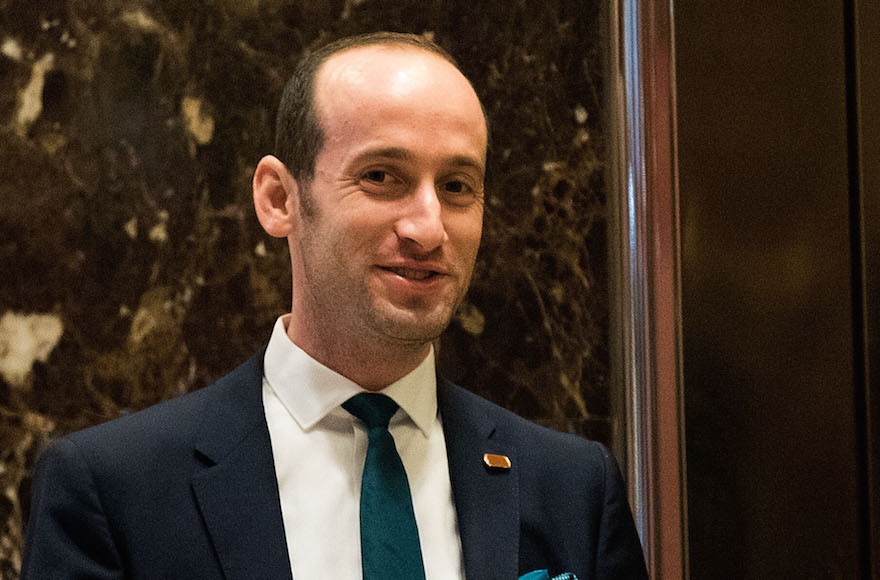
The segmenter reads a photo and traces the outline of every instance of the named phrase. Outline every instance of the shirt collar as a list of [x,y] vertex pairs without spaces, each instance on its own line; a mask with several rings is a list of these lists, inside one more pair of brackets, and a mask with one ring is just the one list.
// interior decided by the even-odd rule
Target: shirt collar
[[[279,317],[276,321],[264,357],[264,373],[267,383],[303,430],[309,430],[336,408],[353,396],[365,391],[357,384],[320,363],[292,342],[287,335],[286,328],[290,314]],[[433,346],[425,359],[411,372],[380,391],[394,400],[425,436],[429,434],[437,414],[436,374]]]

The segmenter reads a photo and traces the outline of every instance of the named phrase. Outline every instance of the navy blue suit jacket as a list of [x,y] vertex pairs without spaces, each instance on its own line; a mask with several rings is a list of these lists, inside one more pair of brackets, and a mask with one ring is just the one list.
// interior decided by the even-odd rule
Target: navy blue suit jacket
[[[291,578],[269,434],[262,406],[262,355],[257,355],[211,386],[142,411],[56,440],[42,455],[35,472],[31,515],[27,525],[22,578],[224,578],[228,579]],[[617,465],[602,445],[542,428],[441,379],[438,383],[438,399],[448,451],[449,468],[467,578],[509,580],[534,569],[576,573],[579,580],[648,577]],[[483,453],[507,454],[513,464],[510,470],[488,470],[483,463]]]

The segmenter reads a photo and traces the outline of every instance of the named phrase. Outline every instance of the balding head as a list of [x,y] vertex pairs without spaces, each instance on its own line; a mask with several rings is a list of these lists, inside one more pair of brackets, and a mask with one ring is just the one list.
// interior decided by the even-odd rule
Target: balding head
[[359,47],[386,46],[394,48],[425,51],[443,59],[458,70],[458,64],[450,54],[431,40],[419,35],[388,32],[377,32],[337,40],[305,55],[298,64],[293,74],[286,84],[278,110],[276,121],[275,154],[283,162],[294,178],[302,183],[307,183],[313,176],[316,157],[323,144],[324,132],[315,108],[315,91],[316,77],[323,64],[333,56]]

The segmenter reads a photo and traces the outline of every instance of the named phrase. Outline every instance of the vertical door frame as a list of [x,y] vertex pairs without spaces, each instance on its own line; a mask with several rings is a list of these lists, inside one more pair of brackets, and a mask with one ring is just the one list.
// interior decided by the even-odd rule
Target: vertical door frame
[[855,375],[857,420],[860,442],[861,465],[859,472],[862,520],[860,532],[861,548],[861,563],[865,577],[880,578],[880,481],[880,370],[880,312],[878,308],[880,229],[880,139],[877,134],[880,127],[880,60],[875,47],[880,37],[880,7],[867,0],[847,0],[845,4],[847,65],[847,93],[850,188],[851,245],[853,260],[853,280]]
[[668,580],[688,578],[686,491],[686,470],[684,446],[684,413],[681,365],[681,299],[679,211],[677,172],[674,35],[671,0],[612,0],[608,13],[611,58],[609,66],[609,128],[611,147],[609,211],[612,313],[612,371],[623,419],[615,425],[615,452],[624,465],[637,527],[641,537],[651,578]]

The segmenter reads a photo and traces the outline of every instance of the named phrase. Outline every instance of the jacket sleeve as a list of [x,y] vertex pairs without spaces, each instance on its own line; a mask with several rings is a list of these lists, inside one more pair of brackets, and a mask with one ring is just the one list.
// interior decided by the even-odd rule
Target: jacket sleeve
[[25,542],[21,578],[47,579],[79,578],[110,579],[123,577],[121,562],[101,500],[100,494],[92,473],[76,444],[66,437],[51,444],[42,454],[35,469],[30,517],[25,532]]
[[639,580],[648,578],[644,556],[626,496],[626,489],[616,462],[607,450],[603,448],[605,480],[605,490],[599,537],[595,579],[628,579]]

